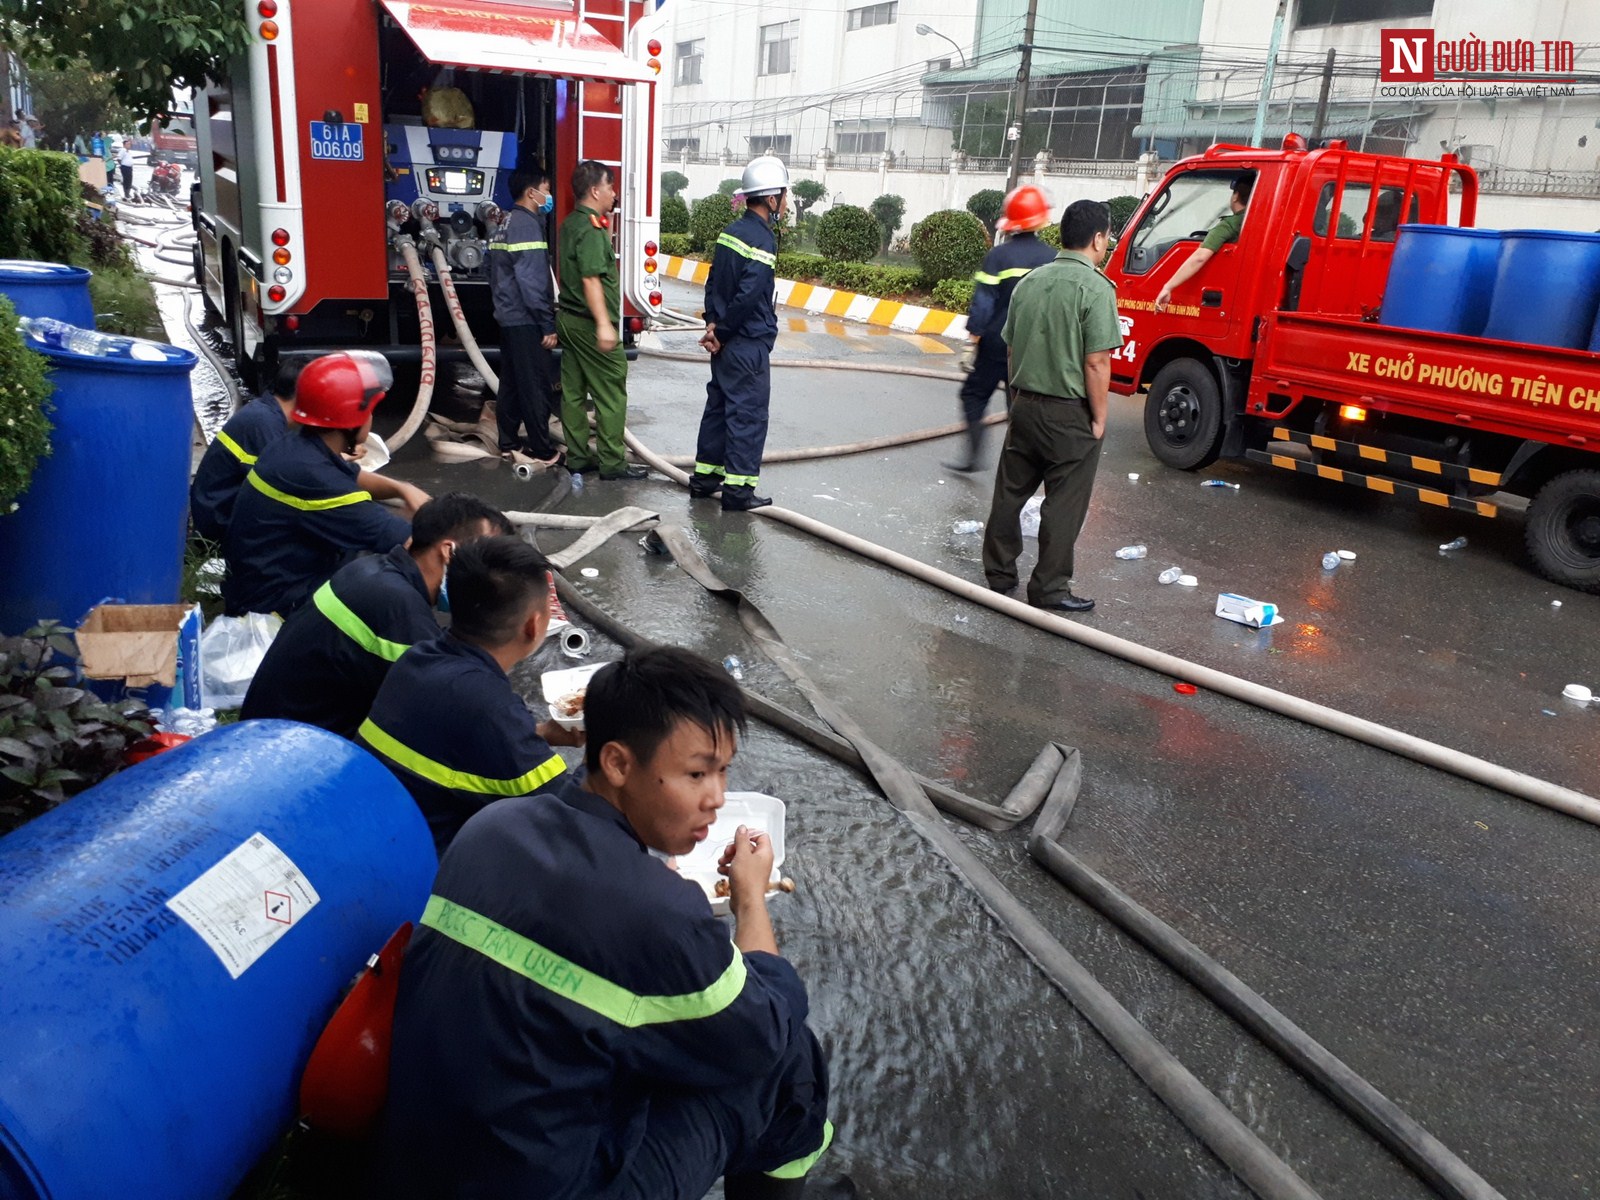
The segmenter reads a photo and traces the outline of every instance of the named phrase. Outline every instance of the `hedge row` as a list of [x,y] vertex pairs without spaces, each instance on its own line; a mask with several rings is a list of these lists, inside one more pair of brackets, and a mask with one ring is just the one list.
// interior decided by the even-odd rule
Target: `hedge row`
[[692,237],[688,234],[671,233],[663,232],[660,238],[660,247],[663,253],[670,256],[683,257],[690,255],[693,251]]
[[939,282],[932,290],[933,306],[943,310],[964,313],[968,311],[976,285],[974,280],[947,279]]
[[61,153],[0,147],[0,258],[19,258],[66,263],[77,261],[89,250],[77,228],[81,206],[78,164],[74,156]]

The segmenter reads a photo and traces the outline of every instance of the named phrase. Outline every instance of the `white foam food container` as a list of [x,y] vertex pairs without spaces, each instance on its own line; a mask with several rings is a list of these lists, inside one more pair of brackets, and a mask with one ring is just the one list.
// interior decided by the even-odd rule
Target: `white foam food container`
[[764,832],[771,838],[774,855],[771,882],[781,879],[781,869],[785,856],[785,803],[776,797],[754,792],[727,792],[723,806],[705,839],[690,854],[678,857],[677,868],[681,875],[701,886],[717,915],[726,915],[729,910],[729,899],[715,896],[715,884],[722,878],[717,869],[719,860],[741,825]]
[[584,719],[581,713],[574,717],[565,716],[557,706],[557,702],[586,687],[591,677],[607,663],[596,663],[574,668],[545,672],[541,677],[542,695],[550,710],[550,717],[565,729],[584,729]]
[[1259,601],[1237,594],[1223,593],[1218,596],[1215,613],[1219,617],[1253,628],[1265,628],[1281,623],[1284,619],[1273,603]]

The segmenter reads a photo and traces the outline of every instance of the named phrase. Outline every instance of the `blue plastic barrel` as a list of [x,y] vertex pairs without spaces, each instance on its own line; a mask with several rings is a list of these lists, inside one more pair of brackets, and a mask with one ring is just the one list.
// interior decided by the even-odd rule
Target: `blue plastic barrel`
[[95,322],[89,289],[90,272],[84,269],[60,264],[0,258],[0,293],[10,299],[19,316],[51,317],[93,330]]
[[1479,337],[1487,321],[1497,270],[1502,235],[1499,231],[1434,225],[1406,224],[1399,227],[1379,319],[1383,325]]
[[1483,337],[1528,344],[1587,349],[1600,303],[1600,235],[1552,230],[1505,231],[1490,314]]
[[16,634],[43,617],[75,626],[94,604],[110,596],[129,603],[169,603],[177,600],[187,528],[187,496],[194,417],[188,377],[197,357],[187,350],[133,339],[117,339],[122,349],[102,358],[53,348],[30,335],[27,345],[49,357],[54,389],[50,456],[41,459],[15,513],[0,515],[0,633]]
[[255,721],[226,727],[115,776],[0,840],[0,1195],[9,1200],[216,1200],[227,1195],[297,1116],[297,1084],[317,1038],[350,981],[397,927],[422,912],[437,864],[428,827],[406,790],[369,754],[334,734],[289,721]]

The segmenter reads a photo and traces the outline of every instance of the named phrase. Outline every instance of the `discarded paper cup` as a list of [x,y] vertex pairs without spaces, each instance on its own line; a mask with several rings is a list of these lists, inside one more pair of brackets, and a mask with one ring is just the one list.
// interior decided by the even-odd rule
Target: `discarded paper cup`
[[1127,477],[1130,482],[1137,482],[1140,478],[1140,474],[1136,472],[1130,472]]
[[1196,587],[1198,583],[1197,577],[1189,574],[1183,574],[1176,581],[1179,586],[1190,587]]
[[1590,703],[1593,699],[1592,690],[1587,686],[1574,683],[1565,686],[1562,693],[1564,698],[1581,703]]
[[1358,557],[1355,552],[1341,549],[1336,552],[1340,559],[1346,561],[1353,561]]

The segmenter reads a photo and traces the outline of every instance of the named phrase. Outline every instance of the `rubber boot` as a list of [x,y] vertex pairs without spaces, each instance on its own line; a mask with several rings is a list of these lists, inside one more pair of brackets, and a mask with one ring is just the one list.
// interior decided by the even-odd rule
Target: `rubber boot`
[[797,1179],[779,1179],[759,1173],[739,1174],[724,1177],[724,1200],[799,1200],[805,1191],[807,1180],[803,1176]]
[[749,486],[723,486],[721,504],[723,511],[747,511],[773,504],[772,498],[755,495],[754,488]]
[[688,487],[691,499],[699,499],[710,498],[717,494],[722,488],[722,477],[713,473],[703,472],[696,472],[691,474]]
[[980,424],[968,426],[966,432],[967,452],[964,460],[942,462],[942,465],[947,469],[962,473],[970,473],[977,470],[984,440],[985,427]]

